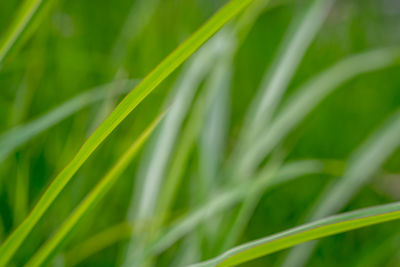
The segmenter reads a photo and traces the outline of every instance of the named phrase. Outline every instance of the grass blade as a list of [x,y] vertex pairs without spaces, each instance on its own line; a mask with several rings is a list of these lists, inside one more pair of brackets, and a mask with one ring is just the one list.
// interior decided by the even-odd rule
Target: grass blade
[[[313,78],[303,86],[296,91],[297,93],[289,99],[288,103],[284,106],[282,110],[272,122],[267,132],[255,141],[246,151],[245,155],[241,154],[241,160],[235,173],[239,177],[248,177],[256,169],[258,165],[272,150],[284,138],[289,134],[291,130],[303,120],[306,115],[330,93],[341,84],[358,75],[390,66],[397,63],[400,55],[399,49],[383,49],[381,50],[373,51],[353,56],[338,63],[321,74]],[[230,246],[235,244],[228,242],[225,246]],[[242,214],[248,214],[244,210]],[[244,218],[238,218],[238,220],[244,220]],[[233,234],[238,236],[238,233]]]
[[166,58],[151,72],[142,81],[138,86],[127,95],[115,109],[85,142],[79,151],[72,160],[59,174],[53,181],[29,215],[16,229],[3,244],[0,248],[0,266],[5,266],[45,212],[72,177],[95,150],[106,138],[135,108],[145,98],[166,78],[177,68],[217,31],[230,20],[255,0],[232,0],[223,7],[201,27]]
[[218,257],[206,262],[192,265],[192,267],[230,266],[234,266],[275,252],[281,250],[312,240],[372,225],[390,221],[400,219],[400,202],[363,209],[334,216],[311,223],[300,226],[286,231],[239,246],[227,251]]
[[281,47],[272,69],[268,69],[264,75],[260,86],[251,106],[246,118],[247,127],[244,127],[245,131],[242,135],[244,146],[256,136],[256,137],[261,133],[268,123],[288,86],[305,53],[317,34],[329,12],[330,8],[333,4],[334,0],[314,0],[311,5],[305,16],[301,20],[297,18],[293,21]]
[[[39,117],[23,125],[19,125],[3,133],[0,137],[0,162],[4,160],[7,156],[20,146],[24,144],[42,132],[48,129],[64,119],[72,115],[83,108],[89,105],[99,101],[107,97],[107,88],[114,85],[112,83],[100,86],[85,92],[63,103],[59,106]],[[121,93],[125,93],[137,83],[135,80],[123,80],[123,89]]]
[[[177,240],[193,230],[198,225],[219,212],[221,212],[239,201],[250,193],[247,189],[251,185],[249,184],[244,188],[239,186],[223,191],[207,203],[202,207],[191,213],[174,223],[166,229],[164,229],[150,245],[147,252],[151,255],[160,253],[176,242]],[[109,228],[94,236],[66,253],[66,260],[69,265],[74,265],[102,249],[119,241],[130,238],[131,234],[138,230],[134,227],[134,223],[124,222]],[[321,162],[313,160],[305,160],[296,162],[289,163],[283,166],[278,172],[275,179],[267,181],[269,186],[275,186],[301,176],[314,173],[318,173],[325,170]],[[254,182],[252,179],[253,189],[266,184],[262,173]]]
[[[128,216],[128,220],[136,220],[143,222],[156,216],[157,203],[163,194],[162,189],[167,168],[171,163],[172,154],[185,118],[190,108],[196,93],[202,81],[213,64],[215,58],[222,47],[221,43],[223,40],[217,35],[198,51],[191,60],[178,79],[174,89],[167,100],[167,104],[172,99],[174,99],[171,109],[155,136],[153,144],[141,163],[138,173],[138,178],[135,182],[135,192],[132,197]],[[126,265],[131,266],[130,262],[136,262],[134,258],[139,252],[139,250],[134,237],[128,246],[128,251],[136,251],[136,253],[127,253]],[[149,230],[144,227],[143,231]],[[152,227],[157,227],[157,224]]]
[[[241,173],[240,169],[242,156],[248,148],[260,134],[264,131],[275,111],[294,74],[306,52],[322,25],[329,12],[330,8],[333,4],[334,0],[314,0],[303,18],[297,18],[291,23],[290,28],[284,40],[274,64],[272,68],[267,70],[262,79],[261,84],[257,92],[246,116],[245,125],[242,130],[238,145],[234,151],[231,164],[239,166],[239,171],[233,173]],[[236,242],[252,213],[252,211],[258,202],[258,198],[255,196],[244,202],[239,208],[239,211],[233,219],[234,221],[227,234],[223,239],[221,251],[233,246]],[[233,175],[234,179],[248,176],[240,176]],[[243,165],[244,169],[247,166]]]
[[253,179],[240,183],[230,188],[216,194],[216,196],[192,213],[180,220],[164,231],[150,247],[149,252],[150,255],[162,252],[183,236],[194,229],[197,225],[229,207],[239,202],[252,194],[287,181],[300,176],[323,171],[323,167],[320,161],[308,160],[289,163],[283,166],[273,174],[275,179],[271,180],[271,173],[261,173]]
[[268,132],[264,135],[260,136],[242,157],[242,160],[239,175],[245,177],[255,169],[266,156],[271,152],[273,148],[287,136],[293,128],[297,126],[322,100],[342,84],[354,78],[359,75],[389,67],[400,63],[400,50],[397,48],[387,48],[385,49],[371,51],[352,56],[337,63],[333,66],[314,77],[297,90],[295,94],[289,99],[277,117],[272,123]]
[[214,38],[199,50],[183,73],[178,81],[175,89],[169,99],[174,99],[171,110],[167,115],[158,132],[154,148],[149,158],[149,162],[144,162],[147,166],[146,171],[142,174],[144,183],[138,191],[140,198],[136,212],[137,220],[143,220],[149,217],[153,216],[155,205],[164,174],[171,154],[178,135],[198,87],[213,63],[216,55],[221,47],[221,40],[218,38]]
[[[184,130],[180,138],[169,169],[165,181],[160,197],[159,203],[156,214],[162,224],[166,218],[166,216],[175,200],[177,192],[180,186],[187,164],[190,154],[195,143],[196,139],[204,126],[205,122],[205,114],[211,105],[216,95],[219,88],[215,87],[207,81],[204,90],[192,107],[192,113]],[[219,65],[218,61],[214,67],[214,70]]]
[[[350,160],[349,167],[346,171],[341,179],[327,189],[320,198],[318,202],[314,207],[312,212],[308,219],[310,221],[315,220],[333,214],[343,208],[357,192],[371,177],[382,165],[387,159],[400,145],[400,109],[386,121],[382,127],[372,134],[360,148],[355,151]],[[300,266],[305,264],[315,246],[315,242],[296,248],[290,252],[285,262],[285,266]]]
[[162,114],[143,132],[127,150],[113,167],[73,212],[60,228],[47,243],[43,245],[26,265],[32,267],[37,266],[41,266],[49,262],[55,253],[62,245],[86,214],[92,210],[95,205],[100,201],[111,188],[136,155],[139,150],[160,121],[164,114]]
[[25,0],[22,5],[18,11],[18,13],[15,18],[7,32],[0,43],[0,66],[7,55],[13,46],[21,36],[24,31],[35,14],[38,10],[41,5],[43,5],[44,0]]

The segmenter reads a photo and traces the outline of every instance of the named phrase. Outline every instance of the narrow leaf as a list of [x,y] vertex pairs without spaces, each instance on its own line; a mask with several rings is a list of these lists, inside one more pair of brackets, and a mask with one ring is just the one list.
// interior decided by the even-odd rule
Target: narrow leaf
[[110,134],[135,108],[140,103],[165,79],[217,31],[225,24],[250,4],[253,0],[231,0],[191,36],[158,65],[155,69],[146,76],[138,86],[127,95],[124,99],[87,140],[72,160],[59,174],[53,181],[29,215],[18,227],[5,242],[0,248],[0,266],[5,266],[30,232],[72,177],[95,150]]
[[54,254],[59,249],[66,239],[77,226],[84,216],[90,212],[93,208],[105,195],[115,183],[122,173],[128,166],[141,147],[158,124],[163,116],[162,114],[143,132],[127,150],[113,167],[73,212],[54,235],[32,258],[25,266],[41,266],[49,261]]
[[308,241],[368,226],[394,220],[400,219],[400,202],[363,209],[334,216],[307,224],[264,238],[238,246],[209,261],[193,265],[190,267],[233,266],[288,248]]
[[5,35],[1,40],[0,45],[0,66],[7,55],[13,46],[21,36],[31,20],[42,4],[43,0],[25,0],[19,10],[14,20]]
[[[113,86],[114,83],[110,83],[89,90],[63,103],[37,118],[25,124],[18,125],[8,130],[1,135],[0,136],[0,162],[4,160],[10,153],[36,136],[87,106],[103,99],[107,96],[107,88]],[[138,82],[134,80],[125,80],[120,82],[122,82],[123,89],[120,93],[125,93]]]

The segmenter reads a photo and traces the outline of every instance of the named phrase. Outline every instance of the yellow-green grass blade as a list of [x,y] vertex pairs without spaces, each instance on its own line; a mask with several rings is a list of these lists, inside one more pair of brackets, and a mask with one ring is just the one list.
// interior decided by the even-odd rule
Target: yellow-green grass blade
[[81,221],[105,195],[115,183],[122,173],[128,166],[144,143],[159,123],[164,114],[162,114],[144,131],[126,151],[112,168],[89,194],[74,211],[63,224],[60,228],[38,251],[26,265],[27,266],[41,266],[49,262],[58,250],[62,246],[66,239]]
[[59,174],[53,181],[29,215],[17,228],[9,237],[0,248],[0,266],[5,266],[42,216],[55,199],[77,171],[95,150],[106,138],[135,108],[147,96],[164,80],[217,31],[230,20],[255,0],[232,0],[223,7],[201,27],[166,58],[151,72],[142,81],[138,86],[127,95],[115,109],[85,142],[79,151],[71,161]]
[[[241,200],[256,190],[264,189],[267,186],[273,187],[302,176],[326,171],[325,163],[315,160],[303,160],[285,164],[276,174],[276,179],[270,180],[266,180],[262,172],[256,179],[251,179],[233,187],[218,193],[210,200],[206,204],[178,220],[160,232],[151,243],[146,250],[147,255],[153,255],[158,254],[164,251],[184,236],[193,231],[197,226],[213,216],[217,215]],[[77,264],[81,261],[102,249],[119,241],[130,238],[132,234],[136,234],[140,230],[134,222],[123,222],[106,229],[74,247],[65,254],[66,261],[68,266]]]
[[24,31],[27,27],[33,17],[40,7],[46,1],[40,0],[25,0],[22,5],[18,11],[18,13],[15,18],[10,27],[3,38],[1,39],[0,44],[0,66],[7,55],[13,46],[21,36]]
[[[172,245],[180,238],[186,234],[192,232],[195,227],[209,219],[217,215],[233,205],[245,199],[250,195],[256,193],[261,190],[263,191],[269,188],[299,177],[315,173],[319,173],[324,171],[324,166],[319,161],[313,160],[301,160],[286,164],[274,173],[268,173],[262,172],[258,174],[252,179],[247,180],[219,192],[206,203],[202,206],[176,222],[166,229],[160,235],[151,245],[148,250],[149,255],[157,254],[162,252]],[[269,179],[271,175],[276,179]]]
[[[309,214],[307,220],[311,221],[325,217],[335,213],[344,208],[345,206],[364,184],[366,184],[369,180],[381,167],[384,163],[396,150],[400,145],[400,108],[384,122],[385,123],[380,127],[351,155],[349,165],[342,177],[329,186],[318,199],[318,202],[314,204],[311,214]],[[300,266],[304,266],[309,258],[316,244],[313,242],[294,248],[288,255],[283,265],[287,267]]]
[[231,266],[235,266],[266,255],[297,245],[309,241],[345,232],[372,225],[390,221],[400,219],[400,202],[368,208],[341,214],[307,224],[264,238],[238,246],[209,261],[193,265],[191,267]]
[[[107,97],[108,87],[112,87],[115,83],[111,83],[102,85],[84,92],[54,108],[41,116],[25,124],[18,125],[8,130],[0,135],[0,162],[4,160],[11,153],[20,146],[26,143],[37,135],[77,112],[88,105],[93,104]],[[123,80],[121,85],[123,88],[120,93],[125,93],[138,82],[134,80]]]
[[[265,157],[289,134],[291,130],[303,120],[307,114],[327,96],[342,84],[358,75],[368,72],[378,70],[399,63],[400,51],[398,48],[389,48],[367,52],[344,59],[320,74],[314,77],[297,91],[289,100],[278,115],[271,123],[267,132],[255,140],[251,146],[247,148],[244,154],[241,154],[241,161],[238,165],[236,173],[238,176],[247,177],[251,174]],[[233,241],[226,244],[227,248],[233,245]],[[231,236],[239,234],[235,233],[227,237],[233,240]],[[238,218],[238,220],[245,220],[245,218]],[[242,214],[247,214],[244,210]]]

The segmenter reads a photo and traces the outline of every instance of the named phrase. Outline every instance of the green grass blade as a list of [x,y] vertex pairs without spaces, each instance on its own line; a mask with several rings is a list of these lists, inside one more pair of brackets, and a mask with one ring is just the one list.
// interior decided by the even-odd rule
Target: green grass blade
[[[4,160],[7,156],[20,146],[24,144],[42,132],[48,129],[64,119],[72,115],[83,108],[89,105],[99,101],[107,97],[107,88],[113,86],[113,83],[100,86],[85,92],[63,103],[57,107],[35,119],[25,124],[16,126],[15,127],[4,132],[0,137],[0,162]],[[122,82],[123,89],[121,93],[125,93],[138,82],[134,80],[125,80],[120,82]]]
[[[245,156],[241,156],[242,160],[236,173],[243,177],[247,177],[273,148],[320,102],[330,93],[341,84],[357,75],[370,71],[386,67],[398,62],[400,53],[398,49],[388,49],[369,52],[351,57],[340,62],[335,65],[305,84],[288,102],[276,119],[272,121],[268,131],[255,142],[248,150]],[[232,246],[233,237],[239,235],[239,233],[232,233],[232,235],[228,235],[227,240],[232,240],[231,242],[226,243],[225,248]],[[244,210],[238,214],[252,214]],[[246,219],[237,217],[237,220],[243,221]],[[233,224],[238,226],[240,222]]]
[[329,236],[372,225],[390,221],[400,219],[400,202],[363,209],[334,216],[307,224],[264,238],[239,246],[227,251],[223,254],[207,262],[192,265],[192,267],[230,266],[234,266],[276,252],[302,243],[320,238]]
[[43,4],[44,0],[25,0],[22,5],[18,11],[18,13],[15,18],[5,35],[1,40],[0,45],[0,66],[10,50],[20,37],[39,8]]
[[[218,87],[214,87],[213,84],[206,82],[204,90],[192,107],[192,112],[180,138],[169,169],[162,190],[157,208],[157,216],[160,223],[163,223],[169,210],[175,199],[183,177],[191,151],[199,134],[204,126],[205,120],[205,115],[217,93]],[[217,61],[216,65],[218,65],[218,59]],[[214,67],[213,71],[217,66]],[[218,55],[219,60],[220,55]]]
[[[351,157],[349,165],[342,178],[337,181],[334,185],[328,187],[319,200],[314,206],[312,213],[308,217],[308,221],[316,220],[340,211],[350,200],[357,192],[372,176],[392,154],[400,145],[400,110],[388,118],[382,127],[372,134],[361,147],[356,150]],[[285,262],[285,266],[300,266],[304,265],[310,256],[316,243],[309,243],[294,249],[290,252]]]
[[306,14],[301,20],[297,18],[293,21],[281,47],[272,69],[268,69],[264,75],[260,86],[247,115],[246,120],[246,126],[242,134],[243,144],[238,144],[245,146],[255,137],[257,137],[265,128],[273,114],[289,84],[294,74],[306,52],[322,25],[329,12],[330,8],[333,4],[334,0],[314,0]]
[[[135,183],[135,190],[131,200],[130,208],[128,216],[128,220],[137,220],[142,222],[147,220],[156,216],[157,203],[162,193],[167,167],[171,164],[170,160],[184,121],[190,108],[196,93],[202,81],[214,63],[214,58],[218,55],[218,51],[222,48],[220,39],[217,35],[199,50],[190,61],[183,71],[177,81],[174,89],[167,99],[167,103],[174,99],[171,109],[157,132],[153,141],[153,144],[141,163]],[[136,262],[136,254],[140,254],[135,236],[128,246],[128,251],[135,251],[136,253],[127,253],[126,266],[131,266],[130,262]],[[148,228],[143,228],[143,232],[147,232]],[[151,227],[157,228],[156,224]]]
[[32,267],[37,266],[41,266],[49,262],[49,261],[62,246],[66,239],[82,220],[86,214],[90,212],[98,202],[102,199],[115,183],[122,173],[128,166],[144,143],[160,121],[164,114],[162,114],[144,131],[126,151],[112,168],[89,194],[66,220],[60,228],[37,252],[26,265]]
[[143,220],[154,215],[155,206],[166,168],[168,165],[171,154],[184,120],[187,114],[199,85],[211,67],[218,52],[221,48],[221,40],[218,38],[214,38],[200,49],[192,59],[187,67],[183,72],[177,82],[175,89],[172,93],[167,101],[174,99],[170,112],[168,113],[157,134],[154,147],[150,154],[143,163],[146,167],[145,171],[141,170],[139,177],[143,177],[143,187],[137,188],[137,196],[134,196],[133,203],[140,196],[138,203],[139,207],[131,206],[137,209],[130,212],[135,213],[138,220]]
[[[272,68],[267,70],[262,79],[261,84],[257,92],[246,116],[245,124],[230,163],[236,166],[231,169],[239,168],[239,170],[234,172],[233,178],[240,178],[248,176],[234,175],[237,173],[245,172],[246,165],[241,164],[243,154],[254,141],[265,129],[273,115],[294,74],[306,52],[322,25],[329,12],[334,0],[314,0],[303,18],[296,18],[291,24],[290,29],[286,35],[274,64]],[[251,215],[260,197],[254,196],[247,200],[239,207],[239,211],[233,219],[234,221],[222,243],[221,251],[233,246],[240,235]],[[240,170],[241,165],[245,171]]]
[[153,243],[149,249],[149,255],[162,252],[177,241],[181,237],[190,232],[199,224],[237,203],[254,193],[290,180],[294,178],[313,173],[317,173],[323,171],[323,167],[320,161],[308,160],[289,163],[283,166],[273,174],[276,179],[270,180],[271,173],[261,173],[253,179],[240,183],[219,193],[204,205],[175,223],[161,234]]
[[[150,245],[147,251],[151,255],[160,253],[172,245],[180,238],[193,231],[193,229],[201,223],[236,203],[252,192],[242,188],[240,185],[222,192],[208,202],[202,207],[193,212],[174,223],[166,229],[164,229]],[[134,223],[124,222],[106,229],[73,248],[67,252],[65,257],[68,265],[74,265],[102,249],[119,241],[130,238],[131,234],[138,230],[134,227]],[[319,161],[311,160],[303,160],[286,164],[279,170],[275,179],[268,182],[269,186],[276,186],[298,177],[305,175],[324,171],[324,166]],[[261,185],[265,185],[267,181],[266,182],[261,173],[253,183],[253,188],[257,188]],[[247,189],[250,185],[249,183],[246,187]]]
[[0,266],[5,266],[42,216],[72,177],[95,150],[106,138],[135,108],[145,98],[165,79],[177,68],[217,31],[230,20],[255,0],[232,0],[223,7],[201,27],[158,65],[154,70],[143,79],[141,83],[133,89],[87,140],[72,160],[59,174],[53,181],[29,215],[9,237],[0,248]]
[[300,88],[296,92],[287,102],[277,117],[271,124],[268,132],[264,135],[260,136],[242,157],[240,172],[238,175],[247,177],[248,173],[252,173],[258,165],[271,151],[280,142],[326,97],[342,84],[362,74],[383,69],[400,63],[400,50],[397,48],[387,48],[363,53],[352,56],[339,62],[307,82]]

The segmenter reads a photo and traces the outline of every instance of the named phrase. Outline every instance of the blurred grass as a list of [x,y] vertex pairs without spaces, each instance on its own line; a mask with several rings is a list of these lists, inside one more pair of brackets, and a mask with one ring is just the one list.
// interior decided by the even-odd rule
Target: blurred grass
[[[227,1],[170,0],[166,1],[133,1],[121,0],[103,3],[58,0],[53,2],[27,36],[5,57],[0,70],[0,132],[4,133],[18,125],[28,123],[83,92],[83,88],[90,88],[119,79],[143,77],[174,48]],[[255,23],[239,39],[239,48],[222,70],[230,72],[229,78],[220,83],[227,87],[226,94],[211,104],[203,104],[211,79],[209,75],[200,83],[176,137],[170,156],[171,165],[167,164],[164,179],[173,180],[179,168],[181,182],[174,195],[159,231],[203,206],[214,195],[224,191],[229,183],[221,173],[237,144],[245,123],[245,117],[265,72],[273,66],[289,29],[297,17],[302,17],[311,1],[274,0],[247,18]],[[303,122],[289,131],[288,135],[256,169],[257,174],[277,158],[284,163],[312,157],[321,160],[334,159],[341,164],[331,162],[329,174],[311,174],[263,192],[236,245],[293,227],[303,222],[325,186],[342,175],[351,154],[380,123],[400,106],[400,67],[394,66],[362,75],[342,84],[307,116]],[[11,233],[31,209],[54,175],[65,166],[107,111],[120,97],[114,101],[95,103],[82,109],[16,148],[0,164],[0,190],[1,240]],[[284,104],[297,95],[302,84],[348,56],[400,45],[400,16],[397,0],[338,1],[334,4],[324,24],[305,54],[287,87],[287,93],[281,97]],[[139,133],[164,106],[170,103],[174,85],[186,68],[181,68],[163,83],[158,90],[129,116],[83,167],[28,237],[14,261],[15,267],[24,264],[60,225],[132,142],[131,133]],[[393,233],[399,224],[394,222],[323,239],[315,251],[306,266],[349,266],[349,258],[352,263],[374,252],[378,266],[396,266],[396,256],[390,250]],[[93,235],[125,221],[133,192],[137,192],[138,166],[143,159],[133,161],[108,197],[84,220],[64,250],[70,251]],[[218,255],[215,233],[225,234],[219,219],[237,208],[233,206],[201,223],[176,240],[164,251],[151,259],[155,266],[172,266],[180,261],[183,265]],[[380,186],[383,180],[377,175],[359,189],[342,209],[346,211],[394,201],[393,193],[387,194]],[[80,262],[79,266],[113,266],[122,264],[126,241],[116,243]],[[0,39],[4,36],[23,1],[14,0],[0,2]],[[281,266],[286,251],[249,262],[244,266]],[[400,154],[398,148],[381,168],[387,173],[399,173]],[[285,106],[278,106],[270,121],[277,120]],[[391,191],[399,192],[395,182],[391,182]],[[376,249],[383,241],[387,250]],[[211,121],[219,116],[227,116],[222,120]],[[182,255],[190,255],[188,262]],[[366,69],[372,65],[363,64]]]

